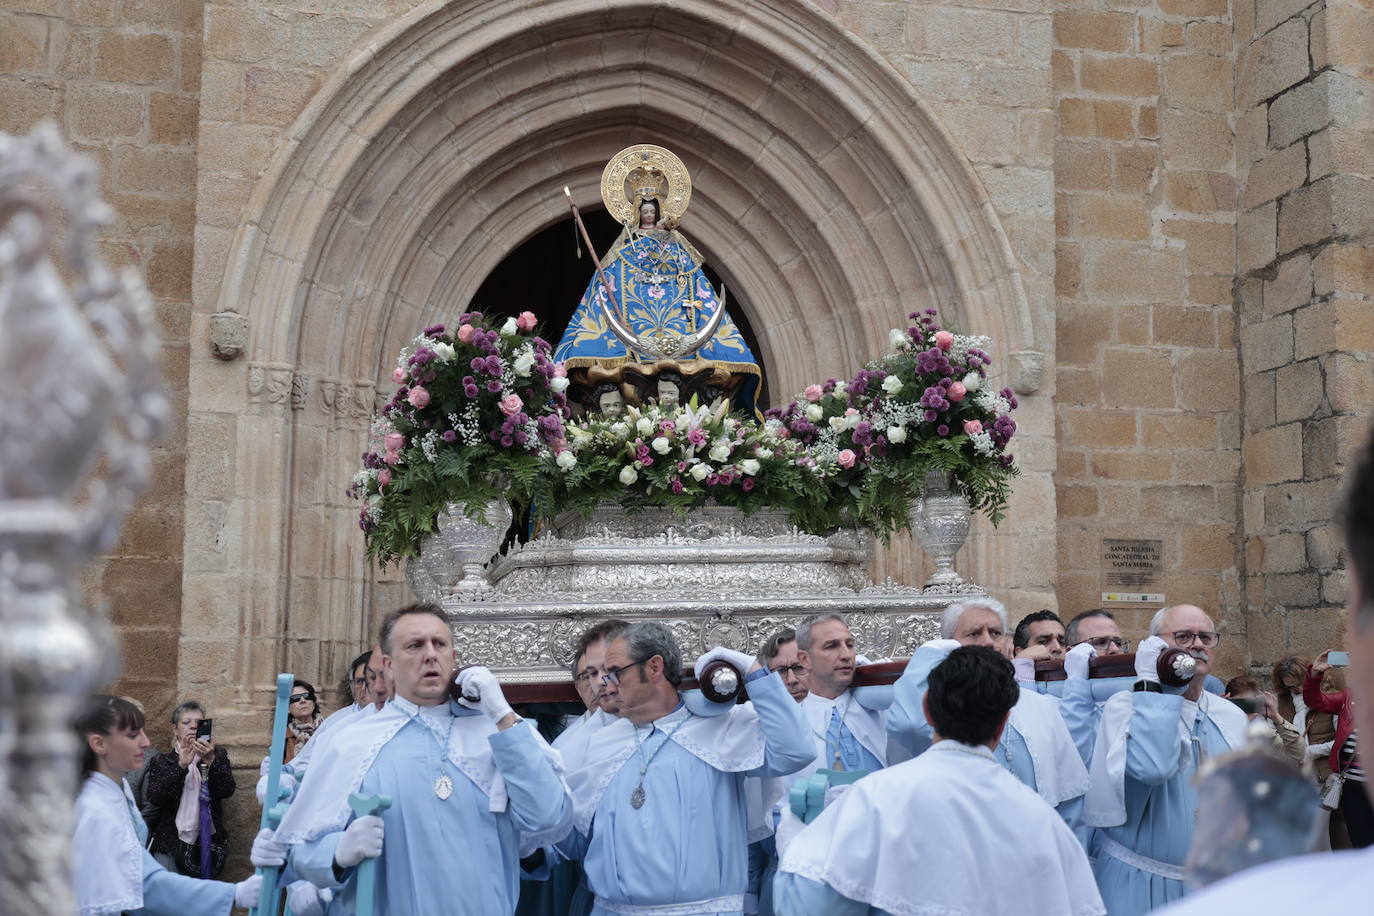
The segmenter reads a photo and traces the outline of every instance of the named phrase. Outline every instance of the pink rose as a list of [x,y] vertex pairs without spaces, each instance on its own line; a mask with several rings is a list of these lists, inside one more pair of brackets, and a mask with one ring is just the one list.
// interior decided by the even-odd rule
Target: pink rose
[[380,469],[378,476],[378,482],[381,487],[384,487],[390,484],[392,480],[392,472],[389,468]]
[[405,439],[404,435],[398,432],[393,432],[385,435],[384,440],[386,449],[391,452],[398,452],[404,447]]
[[964,399],[967,393],[966,386],[960,382],[953,382],[948,389],[946,393],[947,399],[952,402],[958,402]]
[[520,412],[524,405],[520,397],[513,393],[505,396],[499,403],[499,409],[509,417]]
[[422,409],[430,403],[431,398],[429,393],[423,386],[416,386],[408,392],[407,399],[410,404],[417,409]]
[[398,463],[399,459],[398,453],[389,451],[384,456],[383,454],[382,459],[387,465],[391,465],[393,466]]
[[963,429],[966,434],[970,435],[984,431],[980,421],[976,420],[965,420],[963,423]]
[[458,330],[457,335],[460,341],[466,343],[470,342],[475,329],[470,324],[462,324]]
[[393,370],[392,376],[393,380],[396,384],[400,384],[404,382],[406,378],[406,371],[398,367]]
[[522,311],[517,318],[517,328],[522,331],[527,332],[533,330],[537,323],[536,315],[529,311]]
[[950,350],[954,342],[954,338],[953,334],[947,331],[937,331],[934,336],[934,340],[937,347],[944,351]]
[[823,388],[819,385],[813,384],[806,387],[804,394],[807,400],[814,403],[819,401],[823,395]]
[[853,450],[847,449],[840,451],[837,457],[838,463],[845,468],[850,468],[856,463],[857,455]]
[[553,373],[555,378],[567,378],[567,370],[563,363],[559,362],[554,365]]

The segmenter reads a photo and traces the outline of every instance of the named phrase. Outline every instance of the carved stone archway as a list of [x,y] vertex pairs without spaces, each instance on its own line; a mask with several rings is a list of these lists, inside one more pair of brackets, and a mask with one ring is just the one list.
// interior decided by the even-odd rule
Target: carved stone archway
[[[946,132],[896,71],[816,8],[790,0],[727,4],[710,0],[560,0],[537,7],[515,0],[459,5],[434,0],[372,37],[319,93],[293,127],[255,191],[215,302],[197,302],[198,313],[236,311],[250,323],[246,361],[195,360],[191,374],[191,429],[216,430],[235,459],[223,481],[197,467],[210,459],[193,453],[188,474],[187,601],[215,605],[214,625],[184,627],[183,652],[224,652],[220,686],[252,706],[248,684],[263,690],[275,670],[337,670],[366,635],[373,611],[402,598],[399,583],[369,576],[346,487],[366,438],[367,419],[396,352],[419,328],[457,313],[506,251],[566,214],[561,186],[592,202],[607,155],[633,142],[655,141],[672,148],[694,169],[695,197],[684,227],[727,281],[751,291],[752,320],[779,396],[818,378],[848,373],[885,348],[886,334],[914,308],[936,305],[959,326],[995,337],[997,353],[1052,349],[1036,333],[1010,248],[979,180]],[[1054,567],[1052,448],[1034,448],[1020,487],[1034,509],[974,538],[961,566],[985,585],[1046,591]],[[878,567],[914,576],[914,548],[903,542]],[[1036,396],[1027,407],[1046,421],[1040,442],[1052,440],[1048,410]],[[279,640],[280,652],[264,652],[254,637]]]

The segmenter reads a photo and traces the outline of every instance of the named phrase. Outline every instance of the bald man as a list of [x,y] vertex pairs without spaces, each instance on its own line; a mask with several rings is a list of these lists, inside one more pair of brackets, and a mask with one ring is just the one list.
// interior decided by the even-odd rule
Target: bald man
[[[1105,704],[1093,749],[1091,783],[1084,811],[1086,823],[1098,829],[1094,836],[1094,869],[1104,901],[1111,916],[1137,916],[1183,896],[1183,867],[1192,837],[1197,803],[1194,776],[1205,760],[1245,745],[1247,717],[1236,705],[1203,690],[1213,652],[1220,638],[1210,616],[1198,606],[1183,604],[1159,610],[1150,624],[1151,635],[1136,651],[1136,681],[1132,690],[1115,694]],[[1156,671],[1159,655],[1172,646],[1191,652],[1198,664],[1192,681],[1179,688],[1162,685]]]

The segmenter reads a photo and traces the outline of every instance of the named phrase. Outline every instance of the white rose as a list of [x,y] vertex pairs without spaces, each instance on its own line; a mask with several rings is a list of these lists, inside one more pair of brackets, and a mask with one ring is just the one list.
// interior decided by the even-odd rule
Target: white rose
[[569,387],[569,380],[565,377],[555,377],[549,380],[549,386],[552,391],[556,393],[564,392]]
[[822,408],[817,404],[810,404],[806,407],[805,412],[807,419],[813,422],[818,422],[822,419],[824,412]]
[[857,412],[846,414],[844,421],[845,428],[852,430],[856,428],[859,423],[862,422],[862,416]]
[[437,359],[443,362],[449,362],[455,358],[456,352],[453,346],[444,342],[435,342],[430,348]]
[[674,425],[679,432],[684,432],[688,430],[692,417],[685,413],[681,413],[674,419]]
[[632,484],[636,481],[638,476],[634,467],[630,465],[624,466],[619,474],[619,481],[624,485],[628,486]]
[[534,355],[526,350],[514,360],[513,367],[518,376],[524,377],[528,377],[533,369],[536,361]]
[[688,473],[697,481],[701,481],[711,474],[711,469],[708,465],[699,463],[691,467]]
[[896,443],[901,443],[907,440],[907,432],[904,426],[889,426],[886,431],[886,436],[889,442]]
[[648,417],[640,417],[636,424],[636,430],[641,435],[647,435],[654,430],[654,424]]
[[623,422],[616,422],[610,426],[610,432],[615,436],[619,438],[624,438],[628,435],[629,429],[628,425]]
[[833,393],[836,396],[843,396],[847,390],[847,383],[844,381],[837,381],[834,388]]
[[842,416],[835,417],[832,417],[827,421],[832,430],[839,432],[843,431],[846,427],[846,418]]
[[895,375],[888,375],[882,381],[881,386],[886,393],[891,394],[895,394],[901,391],[904,385],[900,378]]
[[890,330],[889,335],[889,346],[893,349],[903,349],[907,344],[909,339],[905,331],[895,328]]
[[757,475],[761,467],[760,462],[754,459],[744,459],[738,463],[740,468],[744,474],[751,476]]
[[967,392],[974,392],[980,389],[982,378],[978,372],[970,372],[961,380]]
[[768,459],[774,456],[773,450],[761,447],[756,449],[756,455],[761,459]]
[[651,444],[652,449],[660,455],[667,455],[671,448],[669,440],[665,437],[660,436],[655,438]]
[[577,462],[577,456],[570,450],[565,449],[556,456],[555,461],[558,467],[564,470],[568,470],[575,466]]
[[709,452],[709,456],[713,461],[722,462],[728,460],[731,450],[728,444],[721,443],[712,447]]
[[515,318],[508,318],[501,328],[499,332],[501,336],[512,337],[518,335],[518,326]]

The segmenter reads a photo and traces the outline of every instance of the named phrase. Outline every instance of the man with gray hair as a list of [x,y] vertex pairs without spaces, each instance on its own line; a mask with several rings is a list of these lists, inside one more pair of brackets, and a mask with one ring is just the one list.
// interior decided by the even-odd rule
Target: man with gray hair
[[[1239,707],[1204,690],[1212,652],[1220,639],[1209,615],[1197,606],[1182,604],[1160,610],[1150,624],[1151,636],[1139,645],[1135,658],[1136,681],[1132,690],[1114,694],[1103,707],[1091,763],[1092,786],[1085,804],[1085,822],[1094,828],[1094,869],[1103,897],[1111,914],[1143,914],[1183,896],[1183,865],[1192,839],[1197,803],[1195,775],[1205,760],[1245,745],[1248,721]],[[1196,671],[1190,683],[1178,688],[1162,684],[1156,668],[1160,654],[1172,646],[1186,650],[1196,659]]]
[[813,751],[798,704],[790,697],[779,676],[760,667],[751,655],[716,647],[695,661],[698,677],[711,661],[722,658],[744,672],[751,703],[726,706],[710,716],[694,713],[679,697],[683,658],[671,631],[659,623],[636,623],[609,641],[602,677],[608,693],[620,704],[621,719],[593,733],[584,766],[570,773],[569,782],[575,801],[575,832],[555,847],[557,857],[582,859],[589,885],[596,898],[592,914],[631,913],[646,916],[683,913],[732,916],[742,914],[747,884],[745,777],[776,777],[796,772],[812,758]]
[[[994,755],[1006,769],[1058,810],[1070,827],[1081,830],[1082,797],[1088,788],[1088,773],[1053,698],[1023,686]],[[935,737],[923,710],[930,672],[959,646],[981,646],[1002,651],[1008,636],[1007,611],[1002,603],[984,595],[949,604],[942,615],[940,639],[929,641],[917,649],[894,688],[894,700],[886,715],[889,740],[915,755],[927,751]]]

